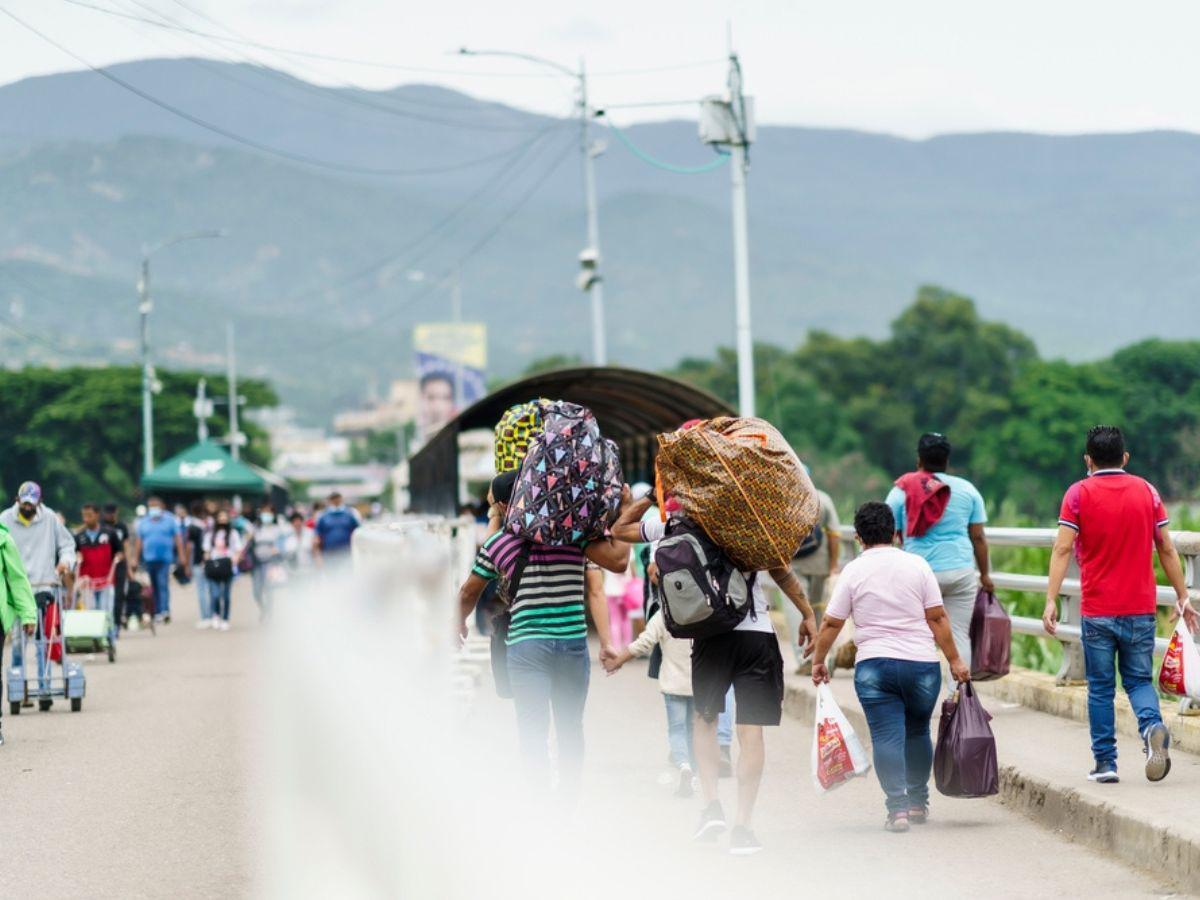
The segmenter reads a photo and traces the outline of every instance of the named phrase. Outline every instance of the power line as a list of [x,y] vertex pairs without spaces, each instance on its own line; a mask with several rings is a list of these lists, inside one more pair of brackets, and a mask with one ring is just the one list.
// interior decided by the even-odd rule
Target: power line
[[[70,352],[67,348],[61,346],[51,339],[33,332],[27,331],[17,325],[11,317],[4,313],[0,313],[0,319],[9,329],[19,336],[24,338],[27,342],[39,344],[54,352],[67,357]],[[55,299],[15,272],[6,264],[0,262],[0,270],[11,280],[44,299],[55,303]]]
[[367,167],[333,162],[275,147],[244,136],[188,112],[146,92],[102,67],[96,66],[6,9],[0,7],[0,12],[43,40],[97,74],[146,101],[184,120],[235,142],[274,156],[315,167],[363,175],[408,176],[441,174],[473,167],[501,158],[512,151],[512,147],[496,153],[452,165],[404,169]]
[[[530,164],[537,158],[537,154],[525,157],[549,132],[563,126],[556,126],[540,133],[517,149],[509,160],[487,179],[461,203],[440,219],[424,232],[395,250],[333,283],[320,288],[311,289],[293,297],[286,302],[291,305],[299,304],[309,299],[342,289],[396,262],[409,253],[447,229],[453,230],[454,223],[475,203],[497,187],[512,180],[507,176],[519,177]],[[418,259],[408,259],[406,265],[412,266]]]
[[638,147],[626,134],[609,119],[605,118],[611,131],[626,148],[636,157],[658,169],[675,174],[689,175],[710,172],[728,163],[730,159],[730,153],[718,150],[716,158],[707,163],[691,166],[683,166],[674,164],[661,160]]
[[[322,53],[278,46],[242,37],[213,18],[181,3],[177,4],[229,32],[231,36],[218,35],[181,24],[171,24],[109,9],[81,0],[62,0],[70,4],[109,14],[137,20],[159,27],[186,31],[218,41],[239,44],[286,55],[381,69],[427,74],[464,75],[484,77],[539,78],[556,78],[555,74],[540,72],[485,72],[415,66]],[[725,59],[721,58],[589,73],[589,77],[619,77],[700,68],[725,63]]]
[[[273,69],[261,60],[243,52],[231,57],[224,38],[192,28],[179,20],[165,15],[140,0],[127,0],[133,5],[157,17],[156,19],[98,6],[81,0],[63,0],[68,3],[113,16],[179,33],[204,52],[212,53],[215,44],[217,53],[224,61],[250,64],[267,77],[295,90],[315,94],[327,102],[335,102],[360,107],[391,116],[476,131],[525,132],[530,130],[527,125],[495,124],[441,117],[401,108],[374,98],[374,92],[307,66],[322,78],[331,79],[341,90],[331,89],[288,76]],[[262,93],[271,93],[207,65],[205,59],[189,60],[221,77]],[[414,102],[418,104],[446,111],[445,105]],[[292,96],[274,93],[292,102],[296,102]],[[402,103],[414,103],[412,98],[403,98]],[[286,65],[296,65],[284,57]],[[279,52],[267,51],[279,58]]]
[[442,285],[456,267],[460,266],[483,250],[513,219],[536,193],[549,179],[575,148],[573,142],[566,145],[563,150],[537,180],[526,189],[517,200],[492,227],[482,235],[459,257],[449,271],[445,272],[428,287],[404,303],[400,304],[363,326],[344,333],[336,338],[314,348],[317,353],[376,328],[382,324],[393,319],[429,296]]

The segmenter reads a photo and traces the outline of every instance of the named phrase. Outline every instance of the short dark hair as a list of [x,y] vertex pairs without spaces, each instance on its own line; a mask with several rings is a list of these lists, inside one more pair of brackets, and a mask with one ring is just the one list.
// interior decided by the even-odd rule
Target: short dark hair
[[193,501],[190,508],[190,512],[193,516],[202,517],[206,514],[206,510],[204,501],[198,499]]
[[289,521],[292,522],[299,520],[303,521],[305,518],[301,512],[297,511],[293,511],[289,516]]
[[1086,442],[1086,453],[1098,468],[1123,466],[1126,449],[1124,437],[1119,427],[1108,425],[1097,425],[1088,430]]
[[419,380],[419,389],[423,389],[429,384],[435,382],[444,382],[453,389],[456,387],[456,380],[453,373],[437,370],[425,373]]
[[932,472],[942,472],[946,470],[951,452],[951,445],[948,439],[942,433],[924,433],[919,439],[917,449],[918,459],[923,469]]
[[93,502],[86,502],[82,504],[81,511],[86,511],[90,510],[94,511],[99,512],[99,508],[97,504]]
[[865,546],[888,545],[893,544],[896,527],[893,514],[888,504],[877,501],[870,501],[861,505],[855,513],[854,522],[855,531]]
[[106,514],[116,514],[118,511],[118,504],[111,502],[109,502],[104,504],[102,511]]
[[491,486],[493,499],[497,502],[506,504],[510,501],[513,489],[518,475],[518,471],[509,471],[500,474],[494,478]]

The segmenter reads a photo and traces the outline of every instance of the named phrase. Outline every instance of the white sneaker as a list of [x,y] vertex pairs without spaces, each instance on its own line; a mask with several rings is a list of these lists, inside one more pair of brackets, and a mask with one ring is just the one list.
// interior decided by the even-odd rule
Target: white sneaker
[[211,620],[211,627],[215,630],[219,630],[221,626],[221,621],[220,616],[214,615]]
[[142,625],[148,628],[151,624],[151,616],[147,613],[143,613],[142,618]]
[[226,631],[230,630],[230,624],[228,621],[222,620],[219,627],[221,631]]
[[200,619],[196,621],[194,627],[197,629],[208,629],[212,627],[212,622],[208,619]]
[[138,618],[134,617],[130,617],[126,625],[126,630],[129,632],[136,632],[140,630],[140,626]]

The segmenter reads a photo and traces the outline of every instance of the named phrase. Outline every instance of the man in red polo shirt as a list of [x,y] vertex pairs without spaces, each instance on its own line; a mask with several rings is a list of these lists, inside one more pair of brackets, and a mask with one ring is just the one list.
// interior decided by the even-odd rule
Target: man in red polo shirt
[[99,509],[95,503],[85,503],[81,511],[84,527],[75,534],[77,562],[77,578],[88,580],[90,597],[93,609],[102,609],[110,613],[109,636],[110,643],[116,639],[116,613],[114,609],[115,589],[115,576],[118,565],[123,559],[123,546],[119,535],[115,529],[101,522]]
[[1051,560],[1043,623],[1048,634],[1055,635],[1058,619],[1057,602],[1073,551],[1078,561],[1081,575],[1082,640],[1088,689],[1088,711],[1095,768],[1088,775],[1089,780],[1105,783],[1118,782],[1114,698],[1117,671],[1135,712],[1146,755],[1145,774],[1150,781],[1161,781],[1170,770],[1168,729],[1163,722],[1152,675],[1156,630],[1157,588],[1153,565],[1154,549],[1177,597],[1178,609],[1193,633],[1200,623],[1189,602],[1182,565],[1168,531],[1169,519],[1158,493],[1150,483],[1125,471],[1129,458],[1120,428],[1098,425],[1088,432],[1084,459],[1089,477],[1070,486],[1061,505],[1058,533]]

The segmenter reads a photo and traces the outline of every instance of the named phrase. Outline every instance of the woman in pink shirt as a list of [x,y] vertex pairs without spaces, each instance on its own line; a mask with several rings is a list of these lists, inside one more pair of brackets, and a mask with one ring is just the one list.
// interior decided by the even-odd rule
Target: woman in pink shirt
[[969,681],[969,669],[957,652],[937,581],[925,559],[894,547],[895,520],[886,503],[867,502],[856,511],[854,526],[865,552],[844,567],[827,608],[816,643],[812,676],[816,685],[830,680],[824,659],[847,618],[854,618],[856,651],[855,688],[870,728],[876,774],[886,795],[887,831],[907,832],[910,822],[923,825],[928,819],[928,784],[933,758],[930,719],[940,691],[941,677],[937,648],[945,654],[956,682]]

